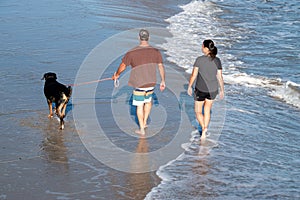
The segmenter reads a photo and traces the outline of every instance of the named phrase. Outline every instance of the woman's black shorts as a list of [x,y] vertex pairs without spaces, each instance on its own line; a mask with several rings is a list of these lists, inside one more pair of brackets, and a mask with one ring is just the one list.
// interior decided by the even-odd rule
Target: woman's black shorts
[[206,99],[210,100],[214,100],[218,94],[218,90],[213,92],[204,92],[200,91],[196,88],[195,87],[194,94],[194,100],[197,101],[204,101]]

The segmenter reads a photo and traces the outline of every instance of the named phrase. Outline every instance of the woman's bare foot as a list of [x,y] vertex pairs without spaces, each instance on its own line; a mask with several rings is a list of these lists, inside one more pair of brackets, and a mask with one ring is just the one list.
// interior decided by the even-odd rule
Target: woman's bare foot
[[207,128],[204,128],[201,135],[201,139],[205,139],[206,138]]

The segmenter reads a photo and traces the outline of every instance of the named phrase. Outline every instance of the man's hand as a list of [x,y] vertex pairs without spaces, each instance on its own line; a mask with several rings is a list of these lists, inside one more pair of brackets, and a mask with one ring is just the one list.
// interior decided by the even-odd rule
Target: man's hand
[[117,80],[121,74],[126,68],[126,64],[125,64],[122,62],[119,66],[118,70],[116,71],[112,77],[113,80]]
[[112,77],[113,80],[117,80],[118,79],[120,75],[119,75],[115,72],[113,76]]
[[166,86],[164,81],[163,80],[160,84],[160,91],[163,91],[164,90]]

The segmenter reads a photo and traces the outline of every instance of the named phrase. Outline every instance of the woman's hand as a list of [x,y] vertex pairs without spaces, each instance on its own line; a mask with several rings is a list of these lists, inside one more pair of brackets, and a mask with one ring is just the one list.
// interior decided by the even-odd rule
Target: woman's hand
[[193,92],[193,90],[191,86],[189,86],[187,92],[189,96],[192,96]]
[[219,98],[222,100],[224,97],[224,91],[222,89],[219,93]]

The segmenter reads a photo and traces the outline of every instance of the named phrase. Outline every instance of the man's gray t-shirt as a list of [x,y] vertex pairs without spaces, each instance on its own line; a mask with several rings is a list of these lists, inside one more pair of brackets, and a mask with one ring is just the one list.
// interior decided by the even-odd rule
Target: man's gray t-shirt
[[221,60],[217,57],[212,60],[212,58],[204,55],[197,58],[193,66],[198,68],[198,73],[195,87],[200,91],[205,92],[213,92],[218,91],[217,71],[222,69]]

